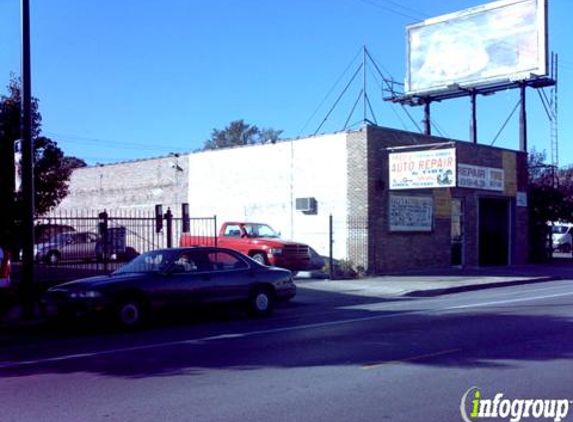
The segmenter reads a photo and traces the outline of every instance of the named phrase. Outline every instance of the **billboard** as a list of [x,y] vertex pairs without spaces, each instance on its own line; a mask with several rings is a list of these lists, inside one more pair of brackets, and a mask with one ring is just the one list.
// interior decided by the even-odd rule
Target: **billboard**
[[532,76],[547,76],[547,11],[546,0],[502,0],[454,13],[430,19],[407,27],[407,72],[405,86],[406,94],[418,94],[456,90],[461,87],[470,88],[482,85],[529,79]]
[[389,178],[391,190],[451,187],[456,187],[456,151],[454,147],[447,149],[440,149],[398,153],[389,153]]

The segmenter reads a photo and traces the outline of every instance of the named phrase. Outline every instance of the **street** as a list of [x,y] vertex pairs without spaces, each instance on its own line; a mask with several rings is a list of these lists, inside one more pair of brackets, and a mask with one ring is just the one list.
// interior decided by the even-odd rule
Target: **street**
[[[187,316],[183,322],[159,322],[146,329],[131,333],[50,329],[35,327],[0,334],[0,404],[2,421],[307,421],[461,421],[460,404],[463,394],[477,386],[485,399],[501,393],[508,399],[573,399],[573,279],[534,284],[497,288],[426,298],[393,298],[369,297],[314,290],[299,282],[299,293],[290,303],[280,304],[271,318],[250,320],[241,310],[232,309]],[[565,420],[573,420],[573,404]]]

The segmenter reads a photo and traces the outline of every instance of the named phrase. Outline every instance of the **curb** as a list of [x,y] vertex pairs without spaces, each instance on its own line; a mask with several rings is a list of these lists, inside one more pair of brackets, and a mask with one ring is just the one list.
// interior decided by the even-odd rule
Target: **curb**
[[411,291],[401,296],[404,297],[432,297],[463,292],[482,290],[501,287],[521,285],[545,282],[551,281],[562,280],[563,278],[559,276],[546,276],[544,277],[540,277],[528,279],[509,281],[505,281],[477,284],[470,284],[462,286],[456,286],[445,288],[426,290],[419,290]]

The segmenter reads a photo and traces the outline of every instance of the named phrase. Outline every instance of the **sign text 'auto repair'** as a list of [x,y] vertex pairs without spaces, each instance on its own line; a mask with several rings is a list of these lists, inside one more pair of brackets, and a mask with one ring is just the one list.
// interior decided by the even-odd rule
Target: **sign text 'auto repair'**
[[412,189],[446,187],[452,187],[456,186],[456,152],[454,148],[442,149],[397,153],[389,153],[389,169],[390,189],[394,190],[403,189]]

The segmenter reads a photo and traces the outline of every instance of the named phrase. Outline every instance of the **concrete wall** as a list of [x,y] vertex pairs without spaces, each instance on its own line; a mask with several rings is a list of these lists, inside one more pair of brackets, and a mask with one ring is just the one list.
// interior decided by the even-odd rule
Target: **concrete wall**
[[170,207],[179,214],[180,204],[187,201],[188,179],[187,165],[188,161],[186,156],[171,156],[158,158],[76,169],[72,174],[70,181],[70,194],[55,208],[55,213],[68,211],[87,210],[98,211],[109,210],[132,210],[153,211],[155,204],[163,204],[165,212]]

